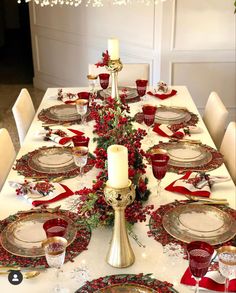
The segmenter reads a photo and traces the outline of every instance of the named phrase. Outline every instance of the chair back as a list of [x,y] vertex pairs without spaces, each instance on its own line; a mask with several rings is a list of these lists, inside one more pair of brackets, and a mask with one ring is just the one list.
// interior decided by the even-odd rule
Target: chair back
[[12,110],[17,128],[20,142],[21,146],[27,133],[30,125],[34,117],[35,113],[35,111],[33,103],[30,95],[27,89],[23,88],[20,93],[12,109]]
[[[127,64],[123,64],[123,69],[119,72],[118,77],[118,85],[121,86],[136,86],[135,80],[140,79],[145,79],[149,80],[149,64],[141,63],[140,64],[134,63],[125,63]],[[101,73],[109,73],[109,71],[105,68],[107,67],[98,67],[94,64],[89,64],[89,74],[93,75],[97,75]],[[110,81],[111,83],[111,78]]]
[[223,155],[225,164],[235,184],[236,184],[236,122],[230,122],[227,128],[223,138],[222,143],[220,147],[220,151]]
[[203,116],[203,120],[215,144],[217,148],[219,148],[224,134],[228,117],[228,112],[222,101],[216,92],[211,92],[211,93],[206,104]]
[[0,190],[1,190],[4,183],[8,174],[15,159],[16,155],[15,149],[13,145],[12,140],[7,130],[8,129],[3,128],[1,129],[0,130]]

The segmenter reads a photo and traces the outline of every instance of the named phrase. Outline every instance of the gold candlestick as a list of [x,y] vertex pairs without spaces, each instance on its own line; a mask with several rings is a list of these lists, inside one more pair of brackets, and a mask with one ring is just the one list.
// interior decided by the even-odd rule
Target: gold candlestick
[[114,267],[120,268],[124,268],[129,266],[133,264],[135,260],[135,257],[128,238],[126,226],[125,221],[125,216],[124,212],[126,207],[134,201],[135,197],[135,190],[134,186],[130,180],[129,181],[128,186],[123,188],[114,188],[109,186],[109,182],[107,180],[104,190],[105,199],[107,203],[113,207],[115,214],[113,233],[111,244],[106,258],[107,263]]
[[123,65],[120,60],[121,59],[116,59],[118,60],[109,60],[108,62],[108,66],[106,66],[107,70],[110,71],[111,75],[112,83],[111,87],[112,89],[111,97],[120,101],[120,99],[118,89],[118,72],[122,70],[123,66]]

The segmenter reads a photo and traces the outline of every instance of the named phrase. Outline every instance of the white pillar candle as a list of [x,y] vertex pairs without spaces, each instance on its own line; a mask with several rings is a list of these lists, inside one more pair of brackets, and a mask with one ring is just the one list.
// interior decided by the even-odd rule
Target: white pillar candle
[[119,58],[119,40],[114,38],[110,38],[112,39],[108,39],[108,53],[110,57],[111,60],[118,60]]
[[113,187],[114,188],[123,188],[128,186],[128,150],[125,146],[119,145],[112,145],[107,148],[108,163],[108,180],[109,186]]

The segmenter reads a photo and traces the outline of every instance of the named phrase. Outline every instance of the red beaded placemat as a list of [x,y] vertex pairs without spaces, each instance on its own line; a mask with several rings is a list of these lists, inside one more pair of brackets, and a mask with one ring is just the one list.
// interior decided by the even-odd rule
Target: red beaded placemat
[[151,277],[151,274],[136,274],[138,275],[132,274],[121,274],[119,275],[112,275],[98,278],[98,279],[88,282],[74,293],[78,293],[105,292],[107,293],[110,292],[149,292],[170,293],[179,293],[174,289],[172,284],[165,281],[160,281]]
[[[83,251],[86,250],[91,238],[91,230],[88,224],[83,219],[79,218],[77,214],[64,210],[59,210],[54,213],[59,216],[61,215],[69,217],[76,224],[77,230],[77,234],[75,240],[68,246],[66,251],[65,262],[72,261],[78,255]],[[0,245],[0,266],[16,266],[25,267],[44,268],[48,267],[48,265],[45,257],[25,257],[17,256],[12,254],[7,251]],[[10,216],[5,219],[0,221],[0,234],[6,226],[14,221],[18,220],[22,217],[26,216],[29,212],[27,210],[26,213],[21,212]]]
[[[163,218],[166,212],[181,205],[184,205],[188,203],[191,203],[193,201],[185,200],[179,201],[175,201],[165,205],[161,205],[156,211],[152,212],[149,222],[149,227],[148,236],[153,238],[164,246],[168,244],[173,243],[179,245],[183,248],[185,249],[186,247],[186,243],[182,242],[183,241],[178,240],[169,234],[164,228],[162,224]],[[233,209],[224,205],[212,205],[229,214],[235,219],[236,219],[236,210]],[[235,239],[231,239],[231,240],[223,244],[225,245],[235,245]],[[217,248],[223,245],[221,243],[220,245],[216,245],[213,247]]]

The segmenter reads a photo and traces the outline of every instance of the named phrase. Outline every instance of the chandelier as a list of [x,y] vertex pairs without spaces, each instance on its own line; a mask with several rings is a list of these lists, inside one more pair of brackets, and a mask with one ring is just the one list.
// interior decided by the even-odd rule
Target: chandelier
[[[56,5],[63,6],[65,6],[78,7],[80,4],[85,3],[85,6],[100,7],[104,6],[104,2],[110,2],[114,5],[118,5],[119,6],[124,5],[128,5],[134,3],[141,3],[143,4],[148,5],[152,3],[156,4],[161,0],[37,0],[33,0],[35,4],[39,5],[42,7],[46,6],[50,6],[52,7]],[[32,1],[30,0],[16,0],[19,4],[24,1],[26,3]],[[162,2],[166,0],[162,0]]]

